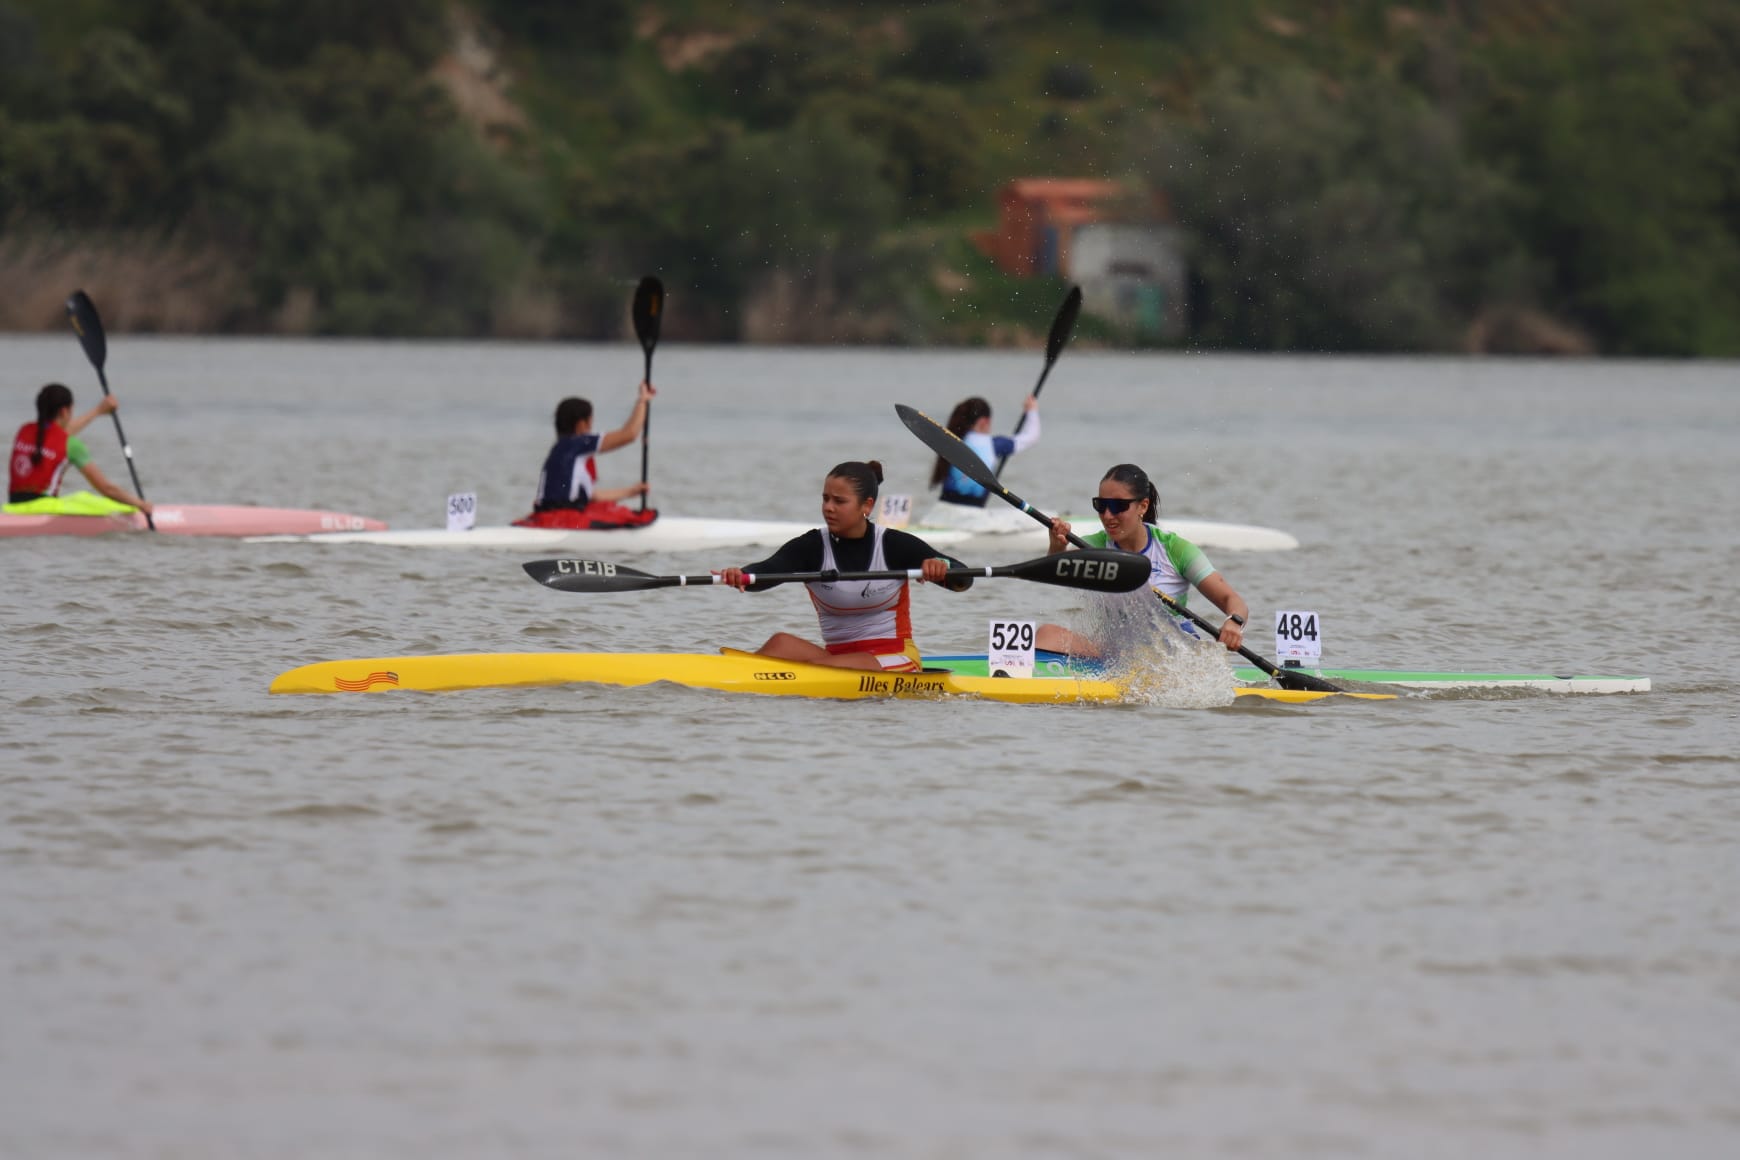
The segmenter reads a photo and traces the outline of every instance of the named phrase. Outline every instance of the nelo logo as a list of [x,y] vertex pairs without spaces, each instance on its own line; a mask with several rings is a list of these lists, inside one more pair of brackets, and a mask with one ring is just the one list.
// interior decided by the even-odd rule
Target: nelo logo
[[766,681],[789,681],[797,679],[794,671],[778,671],[768,672],[758,671],[753,674],[754,679]]

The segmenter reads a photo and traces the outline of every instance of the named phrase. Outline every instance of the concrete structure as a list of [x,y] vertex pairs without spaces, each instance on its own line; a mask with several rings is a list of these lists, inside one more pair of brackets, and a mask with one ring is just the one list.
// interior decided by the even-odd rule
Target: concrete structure
[[1188,274],[1180,232],[1175,226],[1104,222],[1082,225],[1074,233],[1067,276],[1083,288],[1083,311],[1109,320],[1144,339],[1177,340],[1186,334]]

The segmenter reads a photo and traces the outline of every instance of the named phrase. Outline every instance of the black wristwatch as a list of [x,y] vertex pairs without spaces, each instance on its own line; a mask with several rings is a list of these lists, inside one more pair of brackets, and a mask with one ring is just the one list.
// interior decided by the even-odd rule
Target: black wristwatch
[[1229,614],[1228,619],[1238,625],[1241,629],[1247,625],[1247,618],[1239,615]]

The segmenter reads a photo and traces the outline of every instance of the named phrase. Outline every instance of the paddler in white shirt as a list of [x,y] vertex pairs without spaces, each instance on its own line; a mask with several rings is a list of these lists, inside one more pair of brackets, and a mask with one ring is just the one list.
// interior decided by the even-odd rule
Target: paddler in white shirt
[[[1009,436],[991,435],[992,413],[988,400],[977,396],[969,397],[955,406],[946,427],[994,469],[1000,460],[1027,450],[1038,442],[1041,433],[1037,396],[1029,395],[1023,403],[1024,417],[1017,433]],[[946,503],[982,508],[986,506],[990,492],[939,456],[933,469],[930,486],[941,486],[939,500]]]
[[[1152,568],[1146,589],[1162,592],[1182,607],[1187,603],[1192,586],[1226,615],[1217,639],[1231,652],[1241,647],[1250,608],[1193,542],[1156,526],[1160,505],[1158,489],[1144,470],[1133,464],[1118,464],[1106,472],[1091,503],[1100,518],[1101,530],[1081,537],[1089,547],[1115,547],[1147,556]],[[1104,656],[1106,642],[1096,642],[1055,624],[1043,624],[1034,638],[1039,649],[1090,657]],[[1070,549],[1071,524],[1058,517],[1051,522],[1049,551],[1054,554]],[[1180,630],[1194,636],[1199,633],[1188,621],[1174,620]],[[1152,599],[1149,592],[1139,589],[1123,599]]]

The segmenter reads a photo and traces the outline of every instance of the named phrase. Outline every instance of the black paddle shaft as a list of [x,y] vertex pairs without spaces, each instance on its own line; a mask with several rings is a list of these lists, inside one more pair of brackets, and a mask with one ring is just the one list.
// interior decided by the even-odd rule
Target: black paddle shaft
[[[1044,365],[1031,395],[1035,398],[1039,395],[1053,366],[1071,337],[1082,303],[1082,292],[1079,286],[1072,286],[1055,316],[1048,338]],[[1019,435],[1026,425],[1028,413],[1024,408],[1012,433]],[[1006,464],[1009,456],[1000,456],[992,474],[999,477]]]
[[[105,398],[111,397],[104,367],[106,359],[106,336],[100,316],[88,295],[81,289],[73,292],[66,302],[68,317],[85,353],[95,369]],[[127,464],[136,495],[143,499],[145,495],[137,473],[132,449],[126,437],[117,411],[110,411],[111,415]],[[149,530],[156,531],[154,520],[150,513],[144,513]]]
[[[902,422],[937,454],[990,491],[1042,524],[1050,526],[1052,518],[1038,510],[1000,484],[979,456],[945,428],[915,409],[898,403],[895,408]],[[1285,688],[1324,692],[1342,692],[1340,688],[1325,680],[1303,673],[1282,669],[1242,645],[1236,651]],[[1157,590],[1154,595],[1173,613],[1188,619],[1218,638],[1219,629],[1197,614]],[[1072,532],[1067,539],[1080,550],[1089,546]]]
[[[636,290],[632,306],[632,317],[636,333],[644,352],[644,381],[650,385],[652,380],[651,369],[654,350],[658,341],[663,311],[664,291],[661,280],[654,276],[649,275],[642,278]],[[641,484],[648,482],[651,403],[648,399],[643,418],[641,476]],[[647,508],[647,494],[643,491],[640,497],[640,509],[643,513]]]
[[[949,579],[1012,578],[1064,587],[1103,592],[1128,592],[1143,586],[1149,571],[1146,557],[1112,548],[1089,548],[1080,552],[1045,556],[1011,565],[949,568],[946,574]],[[545,586],[564,591],[593,593],[635,591],[672,587],[706,587],[724,583],[718,573],[658,576],[607,561],[561,558],[527,562],[522,566],[528,575]],[[828,571],[747,574],[748,583],[763,585],[922,578],[922,569],[862,571]]]

